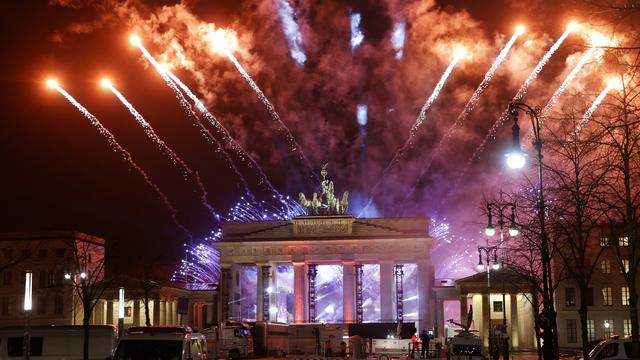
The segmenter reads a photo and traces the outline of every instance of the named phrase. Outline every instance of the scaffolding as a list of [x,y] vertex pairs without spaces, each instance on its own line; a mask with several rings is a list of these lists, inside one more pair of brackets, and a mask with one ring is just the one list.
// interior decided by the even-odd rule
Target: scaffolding
[[355,309],[356,315],[356,323],[363,323],[363,275],[364,277],[363,270],[363,264],[355,264],[355,301],[356,311]]
[[396,296],[396,318],[399,323],[402,323],[403,319],[403,277],[404,273],[402,264],[395,264],[395,274]]
[[308,322],[316,322],[316,287],[317,265],[315,264],[309,264],[307,273],[308,279]]

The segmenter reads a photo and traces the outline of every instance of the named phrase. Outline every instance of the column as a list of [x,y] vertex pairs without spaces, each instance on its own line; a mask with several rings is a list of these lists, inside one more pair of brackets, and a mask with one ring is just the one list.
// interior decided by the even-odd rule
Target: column
[[295,298],[294,307],[294,317],[296,323],[305,323],[305,279],[306,275],[305,270],[305,262],[294,262],[294,300]]
[[160,302],[160,324],[162,325],[166,325],[166,302],[162,300]]
[[307,302],[308,322],[316,322],[317,310],[316,302],[317,298],[316,290],[317,264],[307,264]]
[[355,276],[354,261],[343,261],[342,265],[343,269],[343,322],[348,323],[353,323],[355,319],[355,309],[354,305],[355,293],[355,285],[354,287]]
[[468,307],[467,294],[462,294],[464,295],[460,295],[459,299],[460,303],[460,323],[464,326],[466,326],[468,313]]
[[509,329],[511,330],[510,341],[512,348],[515,350],[519,349],[520,347],[518,335],[519,331],[518,305],[517,294],[510,294],[510,320]]
[[107,324],[111,325],[115,324],[114,321],[114,320],[113,301],[109,300],[108,302],[107,300],[107,317],[106,315],[107,320]]
[[218,322],[221,323],[229,318],[229,306],[231,286],[230,281],[230,277],[231,269],[228,267],[221,267],[221,273],[219,291],[220,297],[220,301],[218,302],[219,312],[218,310],[219,317]]
[[[419,316],[419,332],[423,329],[430,329],[435,328],[435,322],[434,315],[439,316],[441,308],[443,312],[443,304],[436,304],[434,297],[432,295],[433,273],[433,269],[426,260],[417,260],[418,282]],[[444,329],[444,323],[438,319],[437,321],[438,327]],[[437,311],[429,311],[429,309],[435,309]],[[444,320],[444,312],[442,316]]]
[[133,315],[132,325],[135,326],[139,326],[140,324],[140,307],[141,305],[140,300],[134,300],[133,303],[132,315]]
[[268,316],[265,316],[264,311],[265,304],[264,303],[265,300],[264,295],[266,287],[264,283],[265,282],[263,270],[265,266],[264,264],[256,264],[257,270],[257,279],[256,283],[257,287],[256,292],[257,298],[256,317],[257,321],[268,321]]
[[262,276],[262,286],[258,288],[263,291],[258,292],[258,298],[262,298],[262,310],[258,305],[258,312],[262,311],[262,316],[265,321],[271,321],[270,306],[271,308],[271,295],[275,288],[272,285],[272,279],[271,266],[267,265],[263,265],[259,270]]
[[445,336],[445,325],[444,306],[444,300],[442,299],[436,299],[436,321],[437,329],[436,327],[437,336],[440,337]]
[[229,292],[229,318],[236,320],[242,320],[241,307],[239,301],[242,295],[240,287],[238,286],[240,283],[240,276],[241,264],[232,264],[231,269],[230,294]]
[[393,314],[394,293],[393,284],[393,261],[380,261],[380,294],[381,316],[381,322],[391,322],[395,320],[395,316]]
[[156,299],[154,299],[153,301],[152,299],[153,305],[153,309],[152,320],[151,318],[152,325],[156,326],[161,325],[160,318],[160,300]]
[[490,310],[490,297],[488,293],[482,293],[482,324],[481,328],[482,330],[481,335],[483,339],[484,347],[488,347],[490,328],[490,321],[491,317]]

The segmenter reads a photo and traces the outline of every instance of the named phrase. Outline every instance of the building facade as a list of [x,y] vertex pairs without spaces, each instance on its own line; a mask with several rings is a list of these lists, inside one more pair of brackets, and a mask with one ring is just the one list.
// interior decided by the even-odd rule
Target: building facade
[[365,219],[342,214],[322,216],[301,216],[288,221],[226,222],[222,224],[223,238],[213,245],[220,251],[221,274],[218,319],[266,320],[290,323],[323,322],[334,323],[415,321],[418,329],[432,329],[434,321],[433,270],[430,256],[433,240],[428,234],[429,222],[427,218],[387,218]]

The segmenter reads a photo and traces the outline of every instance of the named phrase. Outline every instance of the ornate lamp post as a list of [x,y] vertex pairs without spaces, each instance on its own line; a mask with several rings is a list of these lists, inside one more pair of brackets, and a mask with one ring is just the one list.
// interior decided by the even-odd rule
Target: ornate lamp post
[[[488,224],[485,230],[485,234],[490,237],[495,235],[496,229],[493,224],[493,217],[495,214],[498,218],[497,224],[500,237],[500,242],[496,247],[502,251],[501,257],[504,261],[506,255],[504,247],[506,226],[507,210],[511,210],[509,221],[508,235],[514,237],[518,235],[519,231],[515,222],[515,211],[516,205],[512,202],[507,202],[503,201],[503,192],[499,191],[499,202],[491,202],[487,204],[487,212]],[[503,327],[504,334],[505,348],[509,347],[507,332],[506,303],[505,290],[503,285],[502,297]],[[502,262],[499,267],[504,267],[504,262]]]
[[529,117],[531,121],[534,134],[534,140],[533,144],[536,151],[538,178],[538,187],[537,210],[540,229],[543,296],[543,310],[539,317],[539,321],[544,332],[543,337],[545,345],[545,349],[543,353],[545,359],[552,359],[554,356],[554,348],[553,343],[555,338],[553,332],[555,321],[555,314],[551,286],[551,268],[548,245],[548,237],[545,224],[545,205],[543,193],[543,181],[542,172],[543,164],[542,145],[540,121],[538,117],[538,112],[526,104],[518,102],[509,104],[509,111],[513,118],[514,123],[512,129],[513,146],[511,152],[506,155],[507,164],[510,168],[519,169],[523,167],[526,163],[526,156],[520,146],[520,129],[518,124],[519,110],[524,111]]

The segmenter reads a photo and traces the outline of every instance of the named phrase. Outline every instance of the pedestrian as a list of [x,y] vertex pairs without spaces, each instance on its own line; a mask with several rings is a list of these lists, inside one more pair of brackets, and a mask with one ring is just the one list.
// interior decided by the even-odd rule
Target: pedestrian
[[341,355],[343,358],[346,357],[347,343],[345,341],[341,341],[340,345]]
[[331,357],[332,355],[332,343],[330,339],[327,339],[325,342],[325,357]]
[[411,340],[411,347],[410,356],[411,358],[415,358],[415,353],[418,349],[418,341],[419,339],[416,332],[412,337]]
[[430,337],[426,330],[423,330],[420,336],[420,339],[422,343],[422,348],[420,358],[425,358],[429,357],[429,345]]

